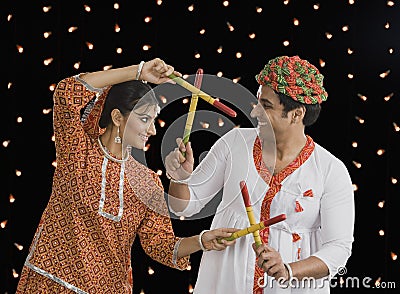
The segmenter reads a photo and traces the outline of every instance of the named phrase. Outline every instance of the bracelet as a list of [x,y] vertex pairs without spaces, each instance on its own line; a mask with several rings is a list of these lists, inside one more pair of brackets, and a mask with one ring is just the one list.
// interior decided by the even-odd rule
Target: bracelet
[[136,80],[140,80],[139,79],[143,66],[145,63],[144,61],[141,61],[138,66],[138,68],[136,76]]
[[288,272],[289,276],[288,281],[290,282],[293,278],[293,274],[291,266],[287,263],[284,263],[284,265]]
[[210,251],[210,250],[205,248],[202,242],[202,238],[203,234],[209,231],[210,230],[204,230],[199,234],[199,238],[198,240],[200,247],[202,251]]

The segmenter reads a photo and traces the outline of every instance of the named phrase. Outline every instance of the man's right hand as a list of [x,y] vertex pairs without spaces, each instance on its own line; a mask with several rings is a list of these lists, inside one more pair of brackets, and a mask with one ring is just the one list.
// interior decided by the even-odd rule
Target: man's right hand
[[[185,146],[181,138],[177,138],[176,140],[178,147],[176,148],[167,155],[165,159],[165,165],[167,174],[175,180],[185,180],[190,176],[193,171],[194,162],[193,151],[189,141]],[[185,152],[185,156],[182,155],[183,152]]]

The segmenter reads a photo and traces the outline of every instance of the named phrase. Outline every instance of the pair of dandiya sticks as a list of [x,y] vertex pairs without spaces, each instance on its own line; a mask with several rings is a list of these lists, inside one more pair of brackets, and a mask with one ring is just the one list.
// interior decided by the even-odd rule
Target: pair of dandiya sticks
[[[232,117],[236,117],[237,115],[235,111],[218,100],[212,97],[208,94],[204,92],[200,89],[202,81],[203,75],[203,71],[200,67],[196,73],[195,80],[193,85],[181,78],[173,74],[169,75],[168,77],[178,84],[192,93],[191,101],[190,103],[189,110],[186,122],[182,141],[185,145],[189,141],[189,137],[191,132],[198,100],[198,96],[199,97],[225,113]],[[183,157],[185,154],[183,151]]]
[[256,246],[262,245],[261,237],[260,239],[259,231],[267,227],[277,223],[286,220],[286,214],[281,214],[267,220],[256,223],[256,221],[250,201],[250,199],[247,187],[245,181],[241,181],[240,184],[241,192],[250,224],[250,226],[246,228],[233,233],[230,237],[224,238],[225,240],[230,241],[239,238],[248,234],[252,233]]
[[[173,74],[168,77],[178,84],[192,93],[191,101],[184,131],[183,140],[184,145],[188,142],[193,123],[198,100],[199,97],[217,108],[232,117],[236,117],[236,112],[218,100],[213,98],[209,95],[201,90],[200,89],[203,75],[203,71],[200,67],[197,71],[195,78],[194,85],[192,85],[183,79]],[[286,219],[286,214],[281,214],[267,220],[257,223],[253,212],[247,187],[245,181],[241,181],[240,184],[241,192],[250,224],[250,226],[244,229],[232,233],[231,236],[223,239],[231,241],[249,234],[253,234],[253,236],[256,246],[262,245],[262,242],[258,231],[261,230],[276,223],[280,222]],[[184,151],[183,154],[185,156]]]

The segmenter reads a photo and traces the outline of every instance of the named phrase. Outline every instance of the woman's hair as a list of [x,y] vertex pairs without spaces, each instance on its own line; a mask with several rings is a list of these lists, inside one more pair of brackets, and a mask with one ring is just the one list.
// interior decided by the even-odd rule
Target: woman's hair
[[283,117],[287,117],[288,112],[295,109],[303,107],[306,109],[305,115],[303,119],[303,124],[306,126],[310,126],[315,123],[315,122],[318,118],[321,110],[321,105],[317,103],[318,104],[307,104],[301,103],[292,99],[292,98],[284,94],[275,91],[275,93],[279,96],[280,102],[284,107],[283,113]]
[[144,105],[148,105],[149,107],[153,105],[158,105],[157,99],[151,86],[147,84],[137,80],[133,80],[117,84],[112,86],[109,91],[107,95],[104,107],[100,118],[99,123],[100,128],[105,128],[112,122],[111,113],[113,109],[118,109],[124,116],[130,113],[134,108],[138,108]]

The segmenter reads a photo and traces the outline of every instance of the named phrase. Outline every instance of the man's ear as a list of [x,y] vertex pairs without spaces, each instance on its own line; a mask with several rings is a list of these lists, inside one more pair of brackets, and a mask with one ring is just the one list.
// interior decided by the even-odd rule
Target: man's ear
[[296,123],[297,122],[302,121],[305,115],[306,109],[303,105],[302,107],[298,108],[293,111],[292,118],[292,123]]

